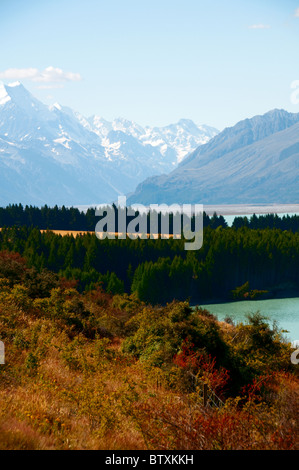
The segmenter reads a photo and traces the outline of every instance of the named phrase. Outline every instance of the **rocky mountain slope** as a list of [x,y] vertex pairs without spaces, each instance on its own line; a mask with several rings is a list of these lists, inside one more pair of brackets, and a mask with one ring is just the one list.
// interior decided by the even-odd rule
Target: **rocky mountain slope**
[[134,193],[129,199],[130,203],[136,202],[145,204],[158,203],[240,204],[265,203],[299,203],[299,114],[294,114],[275,109],[263,115],[244,120],[231,127],[224,130],[206,144],[200,147],[192,153],[174,170],[170,174],[149,178],[139,185]]

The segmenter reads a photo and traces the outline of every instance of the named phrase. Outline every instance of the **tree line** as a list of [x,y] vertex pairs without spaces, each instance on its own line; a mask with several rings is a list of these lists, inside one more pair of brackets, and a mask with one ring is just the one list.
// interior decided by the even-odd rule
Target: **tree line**
[[[57,205],[51,208],[46,205],[40,208],[38,207],[19,204],[11,204],[6,207],[0,207],[0,227],[24,226],[31,227],[36,227],[43,230],[90,231],[94,231],[99,218],[96,214],[95,208],[90,208],[84,211],[74,207],[58,207]],[[281,217],[276,214],[272,214],[258,215],[254,214],[251,216],[235,216],[232,226],[236,228],[247,227],[253,229],[258,229],[275,228],[295,232],[299,232],[299,215],[285,215]],[[216,211],[212,217],[203,212],[203,226],[215,229],[220,226],[224,228],[227,227],[227,223],[222,215],[217,215]],[[123,209],[113,205],[115,212],[115,218],[116,232],[118,229],[118,211],[127,211],[127,209]],[[149,226],[150,212],[142,216],[148,218],[148,234],[149,232]],[[161,227],[161,213],[159,213],[159,230]],[[172,220],[173,214],[170,217],[170,229],[172,226]],[[127,217],[129,223],[132,217]],[[193,215],[192,221],[195,219]]]
[[[40,208],[26,205],[25,207],[21,204],[11,204],[4,208],[0,206],[0,227],[10,227],[15,226],[20,227],[24,226],[31,227],[36,227],[42,230],[89,231],[95,231],[97,223],[107,215],[107,210],[113,208],[115,216],[115,231],[118,232],[118,224],[119,218],[125,217],[127,225],[136,217],[129,214],[129,208],[125,208],[119,207],[114,204],[102,208],[102,216],[96,215],[96,208],[89,208],[85,211],[72,207],[58,207],[57,205],[52,208],[46,205]],[[226,227],[227,223],[222,215],[218,216],[215,212],[211,218],[204,211],[203,216],[203,227],[217,228],[219,226]],[[162,217],[169,218],[170,229],[169,233],[173,233],[173,214],[164,215],[160,212],[156,213],[158,220],[158,233],[161,233]],[[140,216],[140,221],[146,220],[147,233],[150,233],[150,219],[155,211],[149,211],[143,214],[135,213]],[[192,228],[194,225],[194,214],[190,222]],[[110,231],[105,226],[105,230]]]
[[288,214],[281,217],[276,214],[272,214],[258,215],[254,214],[250,217],[244,216],[236,216],[233,221],[232,226],[236,228],[247,227],[252,229],[256,229],[275,228],[283,230],[290,230],[294,232],[299,232],[299,215],[290,215]]

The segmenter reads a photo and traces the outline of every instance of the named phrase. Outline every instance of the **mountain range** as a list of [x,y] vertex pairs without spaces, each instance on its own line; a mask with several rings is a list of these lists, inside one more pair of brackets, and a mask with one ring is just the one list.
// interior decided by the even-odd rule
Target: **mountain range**
[[289,113],[284,110],[275,109],[263,115],[240,121],[235,126],[227,128],[186,157],[173,171],[168,174],[148,178],[138,186],[134,194],[128,199],[128,203],[140,203],[144,204],[161,203],[171,204],[176,203],[220,204],[287,203],[299,203],[299,113]]
[[56,104],[48,106],[39,101],[19,81],[8,85],[0,84],[0,206],[15,203],[38,205],[92,205],[113,202],[118,195],[129,194],[128,203],[142,203],[148,205],[154,203],[196,203],[216,205],[225,204],[286,204],[299,203],[298,165],[299,157],[299,114],[276,109],[240,122],[219,132],[214,128],[205,125],[199,126],[187,119],[181,119],[178,123],[163,127],[143,127],[122,117],[110,122],[97,115],[87,118],[72,109]]
[[148,177],[171,172],[191,152],[218,134],[219,130],[204,125],[198,126],[190,120],[182,119],[178,123],[163,127],[143,127],[133,122],[120,118],[110,122],[96,115],[88,118],[69,108],[56,104],[48,106],[39,101],[19,81],[8,85],[0,84],[0,206],[15,203],[38,205],[90,205],[113,202],[118,195],[132,193],[138,184]]

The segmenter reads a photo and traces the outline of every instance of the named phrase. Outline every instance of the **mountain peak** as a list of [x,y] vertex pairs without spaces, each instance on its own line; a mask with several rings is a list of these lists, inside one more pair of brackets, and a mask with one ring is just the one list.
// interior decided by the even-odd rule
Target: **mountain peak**
[[24,88],[20,81],[14,81],[16,82],[9,83],[7,86],[11,88],[18,87],[20,86]]
[[195,125],[194,121],[190,119],[184,118],[180,119],[178,122],[178,124],[183,125]]
[[34,115],[37,120],[43,119],[42,118],[41,114],[45,114],[49,116],[50,113],[48,107],[36,98],[32,94],[28,89],[24,87],[22,83],[18,81],[4,85],[0,86],[0,104],[4,104],[9,103],[9,106],[17,107],[20,110],[28,117],[32,118]]
[[5,85],[1,82],[0,83],[0,105],[4,105],[5,104],[9,101],[11,100],[11,99],[8,93]]
[[275,109],[269,110],[269,111],[265,113],[265,115],[269,115],[280,114],[286,115],[291,114],[286,111],[286,110],[278,108],[273,108]]
[[61,105],[57,102],[53,103],[55,104],[49,106],[49,108],[52,112],[52,110],[56,110],[61,111],[62,109]]
[[2,82],[0,82],[0,105],[3,105],[12,100],[13,96],[14,96],[13,89],[18,87],[22,87],[25,92],[26,90],[19,81],[16,82],[10,83],[6,85]]
[[28,101],[42,104],[22,85],[23,84],[18,81],[7,84],[0,83],[0,104],[4,104],[11,101],[22,107],[26,102],[28,105]]

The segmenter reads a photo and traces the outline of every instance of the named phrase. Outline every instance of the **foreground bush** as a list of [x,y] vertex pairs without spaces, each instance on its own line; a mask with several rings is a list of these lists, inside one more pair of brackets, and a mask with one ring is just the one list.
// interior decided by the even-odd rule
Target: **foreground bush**
[[81,294],[76,290],[76,286],[47,272],[44,280],[40,272],[32,272],[21,257],[5,253],[0,258],[0,338],[5,344],[5,365],[0,365],[0,449],[131,449],[298,449],[298,385],[297,368],[290,363],[291,346],[283,342],[278,331],[271,329],[264,318],[257,314],[249,318],[247,324],[236,325],[220,322],[206,310],[191,309],[187,302],[174,302],[164,307],[155,307],[141,303],[136,296],[106,293],[99,285],[92,291]]

